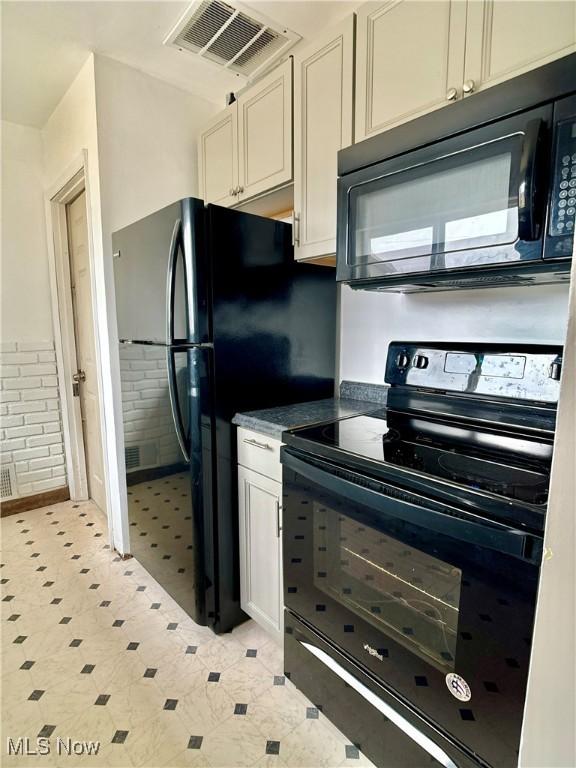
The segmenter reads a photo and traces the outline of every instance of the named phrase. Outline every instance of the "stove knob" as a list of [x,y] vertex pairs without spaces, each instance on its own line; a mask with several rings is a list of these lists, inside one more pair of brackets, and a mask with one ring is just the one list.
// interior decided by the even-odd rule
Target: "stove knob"
[[558,359],[551,364],[549,371],[549,376],[552,380],[559,381],[561,376],[562,363]]
[[429,360],[427,356],[421,355],[417,355],[414,359],[414,366],[419,369],[424,369],[428,367]]
[[404,368],[408,367],[410,363],[410,359],[408,355],[406,353],[402,353],[398,356],[397,360],[397,364],[399,368]]

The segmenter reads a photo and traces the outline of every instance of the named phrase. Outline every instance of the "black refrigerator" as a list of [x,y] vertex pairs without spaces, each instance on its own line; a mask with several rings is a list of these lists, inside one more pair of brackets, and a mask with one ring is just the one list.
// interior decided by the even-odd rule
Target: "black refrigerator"
[[234,413],[333,396],[334,386],[336,312],[335,272],[329,267],[294,262],[290,225],[185,198],[113,234],[115,290],[120,350],[123,419],[131,552],[195,621],[223,633],[247,618],[240,609],[236,453],[235,429],[231,423]]

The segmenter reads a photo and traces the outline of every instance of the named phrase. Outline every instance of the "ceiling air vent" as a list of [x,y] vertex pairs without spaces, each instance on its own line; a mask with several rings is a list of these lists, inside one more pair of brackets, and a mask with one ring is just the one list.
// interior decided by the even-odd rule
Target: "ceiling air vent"
[[266,68],[299,40],[300,36],[288,30],[250,9],[244,8],[238,3],[231,4],[220,0],[201,0],[190,6],[164,41],[166,45],[193,53],[217,65],[250,79]]

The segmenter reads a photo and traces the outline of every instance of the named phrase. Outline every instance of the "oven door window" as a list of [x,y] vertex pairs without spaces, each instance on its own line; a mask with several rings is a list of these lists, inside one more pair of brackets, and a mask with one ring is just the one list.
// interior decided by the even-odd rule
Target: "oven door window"
[[459,265],[458,252],[476,249],[478,262],[495,260],[498,249],[512,245],[518,238],[518,208],[519,168],[523,134],[517,134],[482,144],[402,170],[397,170],[351,188],[349,192],[350,236],[348,251],[348,264],[354,268],[378,263],[386,273],[411,272],[454,267]]
[[340,603],[346,609],[388,635],[445,674],[454,670],[456,652],[462,571],[443,561],[381,532],[318,504],[313,504],[314,528],[315,586]]

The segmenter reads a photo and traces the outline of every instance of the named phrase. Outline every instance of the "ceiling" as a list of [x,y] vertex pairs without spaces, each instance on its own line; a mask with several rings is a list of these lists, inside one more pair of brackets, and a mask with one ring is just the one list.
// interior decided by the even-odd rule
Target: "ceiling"
[[[244,84],[243,80],[189,54],[164,46],[163,40],[190,3],[170,0],[88,0],[40,1],[2,0],[2,118],[13,122],[38,127],[43,126],[91,51],[117,60],[222,106],[226,92],[239,89]],[[256,1],[246,4],[309,40],[323,28],[341,19],[357,7],[358,3],[339,0]]]

